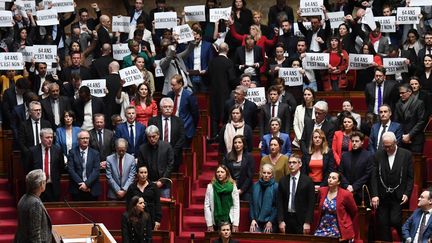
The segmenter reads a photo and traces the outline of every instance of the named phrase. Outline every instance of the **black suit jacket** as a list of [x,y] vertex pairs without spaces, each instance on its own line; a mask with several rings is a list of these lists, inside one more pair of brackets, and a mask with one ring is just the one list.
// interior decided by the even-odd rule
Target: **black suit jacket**
[[[150,181],[156,181],[162,178],[170,178],[173,167],[174,159],[174,153],[172,148],[170,144],[159,140],[156,146],[151,145],[150,143],[144,144],[139,147],[138,156],[137,156],[139,165],[144,164],[148,169],[148,175]],[[151,161],[151,155],[151,154],[156,153],[157,161]]]
[[[326,20],[325,26],[327,27],[325,29],[321,28],[318,31],[317,36],[322,38],[323,41],[324,39],[324,43],[320,44],[319,43],[321,51],[323,51],[327,49],[326,44],[327,42],[325,41],[331,34],[330,20]],[[307,45],[308,46],[308,50],[310,50],[311,42],[312,38],[314,33],[313,33],[312,29],[306,29],[302,22],[298,22],[298,27],[302,34],[305,36]]]
[[[245,68],[239,69],[239,65],[245,65],[246,57],[246,53],[245,46],[242,46],[237,48],[235,53],[234,60],[236,70],[239,70],[240,75],[244,72]],[[259,71],[264,62],[264,57],[263,59],[261,47],[255,45],[253,49],[254,53],[254,63],[259,63],[259,67],[255,68],[255,72],[257,76],[258,76],[260,72]]]
[[[361,191],[362,186],[368,183],[370,177],[372,172],[373,162],[373,154],[368,151],[362,148],[361,151],[355,152],[352,151],[343,153],[341,159],[339,170],[342,175],[342,181],[341,185],[345,190],[351,184],[355,192]],[[355,164],[352,160],[353,153],[358,153],[358,158]]]
[[94,60],[91,66],[92,77],[93,76],[95,78],[101,78],[108,75],[109,74],[109,70],[108,67],[111,62],[115,60],[109,55],[110,56],[102,56]]
[[106,127],[111,129],[112,128],[112,124],[110,121],[111,116],[114,114],[118,114],[121,112],[121,108],[119,104],[117,104],[115,100],[117,92],[121,87],[121,83],[120,85],[121,80],[119,74],[110,74],[106,76],[104,76],[104,79],[106,79],[106,87],[108,91],[108,95],[107,93],[105,97],[103,97],[103,100],[105,104],[105,115]]
[[[66,82],[72,82],[71,74],[72,68],[71,66],[65,68],[61,71],[59,76],[60,76],[61,81]],[[82,80],[86,80],[91,79],[93,78],[91,73],[90,69],[85,66],[81,65],[80,68],[79,73]]]
[[[30,118],[24,122],[20,125],[20,129],[18,131],[18,142],[20,149],[23,154],[24,155],[28,155],[28,154],[30,147],[34,146],[35,141],[34,140],[33,130],[32,125],[31,118]],[[43,128],[49,128],[51,127],[49,122],[45,120],[41,119],[39,121],[39,131]]]
[[[78,99],[76,100],[75,100],[72,106],[72,108],[76,115],[76,119],[75,121],[77,126],[81,127],[83,123],[84,119],[84,110],[85,104],[82,100]],[[104,109],[105,105],[102,100],[102,99],[97,97],[93,97],[91,98],[92,106],[92,115],[99,113],[100,113],[104,114]]]
[[[333,153],[330,148],[329,149],[328,153],[324,154],[323,157],[323,163],[322,172],[323,178],[321,183],[320,184],[321,186],[325,186],[328,184],[327,181],[329,174],[334,171],[335,167],[335,161]],[[311,154],[307,153],[304,153],[302,157],[302,165],[301,170],[305,175],[309,175],[311,171],[309,166],[311,158]]]
[[105,161],[107,156],[108,156],[113,153],[114,149],[114,140],[113,138],[114,134],[111,130],[107,129],[103,129],[103,139],[102,149],[99,145],[98,135],[96,129],[92,129],[89,133],[90,133],[90,147],[94,149],[100,153],[100,159],[101,161]]
[[[240,173],[239,178],[235,179],[237,188],[242,190],[242,194],[244,195],[245,193],[249,192],[252,187],[253,183],[253,177],[255,173],[255,160],[251,153],[245,151],[242,156],[242,159],[240,169]],[[232,164],[238,161],[229,161],[226,155],[222,163],[223,164],[228,168],[231,173],[231,175],[233,175],[234,165]]]
[[11,125],[12,118],[12,111],[15,106],[17,106],[16,91],[15,85],[5,90],[2,97],[2,102],[3,122],[3,126],[8,127]]
[[[50,122],[51,126],[54,131],[57,127],[58,126],[55,124],[55,120],[51,102],[51,98],[48,97],[48,98],[41,100],[42,112],[42,118]],[[64,112],[71,109],[71,103],[68,97],[62,96],[60,96],[58,102],[59,100],[59,114],[60,122],[62,121]]]
[[[290,111],[289,105],[285,103],[280,103],[279,102],[278,107],[277,117],[281,119],[281,132],[289,134],[291,129],[291,120],[292,114]],[[262,136],[269,133],[269,122],[272,116],[272,105],[271,103],[267,103],[262,107],[261,112],[261,121],[260,128],[261,136]]]
[[[64,165],[64,158],[61,149],[53,145],[50,149],[50,179],[52,184],[54,196],[52,197],[56,200],[58,200],[60,196],[61,189],[60,185],[61,173],[63,169]],[[44,162],[42,158],[45,151],[42,151],[42,147],[40,143],[39,145],[35,146],[30,149],[30,159],[28,163],[30,170],[39,169],[43,169]]]
[[405,149],[398,147],[396,153],[392,169],[390,169],[388,160],[388,156],[385,150],[378,150],[375,155],[373,169],[371,179],[371,197],[379,196],[382,199],[386,193],[386,189],[382,186],[381,179],[387,187],[393,188],[399,185],[399,186],[394,192],[399,201],[400,201],[403,195],[410,197],[413,187],[414,182],[413,179],[414,178],[413,171],[412,156],[411,152]]
[[[258,109],[255,103],[252,102],[246,99],[245,100],[243,107],[243,118],[246,124],[250,126],[252,130],[254,129],[257,123],[257,117]],[[235,105],[235,102],[233,98],[231,98],[225,102],[225,112],[224,118],[223,120],[225,125],[228,121],[230,116],[230,112],[231,108]]]
[[[31,81],[32,87],[32,91],[38,95],[39,95],[39,91],[41,88],[41,87],[43,84],[40,76],[35,74],[35,72],[29,72],[29,81]],[[53,79],[52,75],[49,74],[45,76],[45,80],[56,80],[54,79]],[[61,85],[60,82],[58,82],[59,86]]]
[[[310,142],[311,142],[313,132],[315,123],[314,119],[309,121],[305,123],[302,135],[301,142],[301,149],[303,153],[304,154],[308,154]],[[329,148],[333,147],[332,146],[332,142],[335,130],[334,124],[328,120],[326,119],[322,125],[321,130],[323,130],[326,136]]]
[[[311,179],[311,178],[304,174],[300,174],[295,195],[295,207],[297,219],[301,226],[305,223],[313,224],[313,219],[315,203],[315,193],[314,184]],[[278,222],[286,221],[288,217],[288,208],[289,196],[291,189],[291,176],[290,174],[281,178],[278,184],[278,202],[277,206],[278,210]]]
[[[383,103],[390,105],[393,111],[395,103],[396,103],[399,97],[399,92],[398,88],[399,84],[396,81],[392,80],[385,80],[384,83],[384,87],[382,99]],[[375,97],[376,91],[376,83],[374,82],[369,82],[371,83],[367,83],[365,90],[365,95],[368,112],[371,112],[376,113],[376,111],[374,111]]]

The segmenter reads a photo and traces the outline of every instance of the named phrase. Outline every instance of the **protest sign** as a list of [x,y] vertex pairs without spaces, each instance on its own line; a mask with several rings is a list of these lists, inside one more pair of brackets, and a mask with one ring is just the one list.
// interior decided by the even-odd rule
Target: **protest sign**
[[129,48],[128,45],[129,44],[124,44],[120,43],[122,44],[114,44],[112,45],[113,49],[113,57],[115,60],[119,60],[119,61],[123,60],[123,58],[131,53]]
[[[297,22],[296,21],[293,25],[294,29],[294,35],[300,37],[304,37],[304,36],[301,32],[300,30]],[[307,29],[311,29],[311,22],[302,22],[304,27]]]
[[408,68],[405,62],[406,60],[406,58],[383,58],[383,65],[385,69],[386,67],[386,75],[392,75],[398,73],[408,72]]
[[113,16],[112,19],[112,32],[116,32],[129,33],[130,29],[130,16]]
[[300,0],[300,6],[301,16],[321,16],[323,13],[321,7],[323,4],[323,0]]
[[327,15],[330,21],[330,24],[332,29],[339,28],[339,25],[343,23],[344,23],[344,19],[345,15],[343,11],[339,11],[337,12],[328,12]]
[[13,22],[12,13],[11,11],[0,11],[0,27],[11,27],[13,26]]
[[1,1],[0,2],[0,10],[6,10],[5,7],[5,2]]
[[25,48],[20,51],[22,53],[24,62],[31,62],[31,60],[33,57],[33,46],[25,46]]
[[400,7],[398,8],[397,9],[397,13],[396,18],[397,24],[418,24],[420,20],[419,16],[421,12],[421,8],[419,7]]
[[409,5],[410,7],[419,6],[430,6],[432,4],[430,0],[411,0]]
[[47,65],[47,69],[46,74],[49,75],[56,75],[57,73],[57,68],[54,68],[52,64],[53,63],[46,63]]
[[350,70],[354,70],[365,69],[371,66],[373,61],[373,55],[365,54],[349,54],[349,68]]
[[23,70],[25,62],[24,64],[22,53],[18,52],[7,52],[3,53],[0,53],[0,70]]
[[280,68],[278,72],[279,76],[279,78],[283,78],[285,81],[285,85],[290,86],[298,86],[303,85],[303,76],[298,68]]
[[187,22],[192,21],[197,22],[206,21],[205,16],[205,5],[197,5],[195,6],[186,6],[184,7],[185,17],[185,21]]
[[304,69],[323,70],[328,69],[329,59],[329,53],[306,53],[305,59],[303,61],[303,67]]
[[379,17],[375,17],[375,21],[379,22],[381,25],[380,31],[383,33],[392,33],[396,32],[396,17],[394,16],[381,16]]
[[74,4],[73,0],[44,0],[43,2],[45,9],[48,9],[50,3],[52,5],[52,9],[54,9],[58,12],[56,13],[63,13],[74,12]]
[[184,43],[195,40],[194,39],[194,36],[192,30],[188,24],[184,24],[186,25],[177,26],[173,28],[173,33],[179,37],[178,42],[179,43]]
[[144,82],[143,75],[139,69],[135,66],[131,66],[120,70],[119,71],[120,78],[125,81],[123,87],[126,87],[134,84],[137,85]]
[[57,16],[58,16],[57,11],[54,9],[50,9],[46,10],[40,10],[36,12],[37,21],[36,19],[36,21],[38,26],[45,26],[58,25],[59,23]]
[[81,85],[82,86],[86,86],[90,88],[90,92],[92,96],[99,97],[104,97],[106,96],[105,92],[106,86],[106,80],[104,79],[93,79],[91,80],[82,80]]
[[15,5],[17,6],[17,10],[21,11],[21,15],[23,16],[27,16],[26,12],[29,11],[34,15],[36,14],[36,6],[35,1],[27,1],[17,0],[19,1],[15,1]]
[[261,106],[265,104],[266,102],[266,97],[265,88],[263,87],[258,87],[256,88],[248,88],[246,97],[245,98],[252,102],[254,102],[257,106]]
[[376,25],[374,16],[371,8],[367,8],[364,15],[361,20],[361,23],[367,24],[370,28],[371,30],[375,30],[376,29]]
[[214,8],[210,9],[210,14],[209,12],[210,18],[209,16],[210,22],[216,22],[220,20],[220,19],[229,20],[229,19],[231,15],[231,7],[226,7],[228,8]]
[[55,45],[34,45],[33,48],[33,56],[36,62],[44,62],[49,63],[47,62],[54,63],[58,61],[56,61],[57,51],[57,46]]
[[159,13],[155,13],[154,16],[155,25],[155,29],[168,29],[177,26],[177,13],[175,12],[161,12]]
[[155,60],[154,62],[156,66],[155,69],[155,77],[164,77],[163,71],[162,70],[160,66],[160,60]]

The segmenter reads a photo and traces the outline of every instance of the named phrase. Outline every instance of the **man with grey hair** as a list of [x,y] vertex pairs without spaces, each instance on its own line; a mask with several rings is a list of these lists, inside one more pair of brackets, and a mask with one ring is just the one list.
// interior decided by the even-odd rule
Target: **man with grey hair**
[[35,242],[43,242],[50,243],[52,240],[52,227],[50,218],[39,196],[45,191],[46,179],[45,173],[39,168],[28,173],[26,177],[26,182],[27,192],[22,196],[17,205],[18,217],[18,224],[14,242],[18,243]]
[[160,190],[161,194],[161,197],[170,198],[170,185],[171,184],[167,183],[173,169],[174,161],[174,153],[172,148],[170,144],[159,139],[160,135],[159,129],[154,125],[150,125],[145,131],[147,138],[147,143],[140,146],[138,153],[138,163],[145,165],[148,169],[148,176],[149,180],[155,183]]
[[127,191],[129,187],[134,181],[136,173],[136,166],[135,159],[132,155],[127,153],[128,143],[126,139],[120,138],[115,141],[115,146],[116,152],[108,156],[106,160],[106,175],[108,182],[109,188],[107,197],[112,200],[124,200]]
[[308,154],[310,144],[312,140],[312,134],[315,129],[320,129],[324,131],[329,146],[331,149],[334,134],[335,130],[334,124],[327,118],[328,110],[328,106],[327,102],[323,101],[319,101],[314,105],[315,115],[315,119],[305,122],[301,142],[301,149],[304,154]]
[[182,119],[178,117],[173,114],[174,103],[171,98],[166,97],[161,99],[160,104],[160,108],[161,112],[159,116],[153,117],[149,120],[148,125],[156,125],[161,133],[160,139],[164,141],[169,143],[172,147],[174,152],[174,161],[173,172],[178,172],[180,166],[182,162],[182,156],[183,148],[185,144],[185,130],[184,125]]
[[56,146],[52,146],[53,144],[53,136],[54,134],[52,128],[43,128],[40,132],[40,139],[41,143],[34,147],[30,148],[30,154],[29,159],[27,163],[29,170],[38,169],[42,169],[45,173],[47,180],[45,192],[41,195],[41,201],[47,202],[58,201],[61,193],[60,181],[62,172],[65,172],[64,157],[60,148]]
[[257,117],[258,109],[255,103],[250,101],[245,98],[247,94],[247,88],[242,85],[238,85],[234,91],[233,92],[233,97],[226,101],[224,111],[225,109],[224,124],[227,123],[230,116],[229,112],[234,105],[238,105],[242,108],[243,114],[243,118],[246,124],[248,124],[252,129],[253,130],[257,124]]
[[380,229],[376,240],[385,241],[392,241],[391,227],[396,229],[400,238],[402,238],[402,233],[401,229],[402,223],[402,209],[407,207],[409,198],[413,189],[413,172],[412,155],[410,151],[397,146],[397,140],[394,132],[385,132],[382,137],[383,149],[379,149],[375,154],[374,165],[371,180],[371,198],[372,205],[377,211],[377,218],[379,222]]
[[51,83],[49,86],[49,96],[46,98],[41,100],[42,112],[42,118],[50,122],[51,126],[54,130],[61,124],[63,117],[64,111],[71,109],[71,102],[68,97],[64,96],[60,96],[60,86],[56,83]]

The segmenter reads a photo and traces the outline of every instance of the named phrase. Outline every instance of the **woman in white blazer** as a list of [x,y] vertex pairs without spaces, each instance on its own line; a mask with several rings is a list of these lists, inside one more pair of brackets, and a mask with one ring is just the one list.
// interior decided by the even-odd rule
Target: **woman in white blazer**
[[305,122],[305,118],[311,120],[315,119],[314,108],[313,108],[315,101],[315,91],[308,87],[303,90],[303,100],[302,104],[297,106],[295,112],[293,125],[295,134],[295,138],[292,143],[294,145],[298,147],[300,147],[300,142],[302,135]]

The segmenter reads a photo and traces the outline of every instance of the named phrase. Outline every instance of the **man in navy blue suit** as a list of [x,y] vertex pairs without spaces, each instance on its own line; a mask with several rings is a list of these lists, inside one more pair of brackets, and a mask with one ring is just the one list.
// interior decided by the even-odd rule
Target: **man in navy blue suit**
[[[380,142],[382,136],[386,131],[390,131],[394,133],[399,144],[402,138],[403,131],[399,123],[391,121],[392,111],[389,105],[384,104],[379,107],[379,114],[380,122],[376,123],[372,126],[371,131],[369,136],[368,149],[370,152],[374,153],[378,150],[378,146],[382,148],[382,142]],[[384,129],[385,126],[385,131]]]
[[402,232],[405,242],[409,243],[413,242],[426,243],[431,238],[432,234],[432,226],[430,217],[432,212],[432,192],[430,188],[422,192],[422,193],[418,199],[418,206],[419,208],[415,210],[411,216],[406,221],[402,228]]
[[138,152],[140,145],[144,144],[146,140],[145,135],[145,126],[135,121],[136,117],[136,112],[134,106],[130,106],[125,109],[125,116],[127,121],[118,125],[115,131],[115,141],[119,138],[123,138],[127,140],[129,145],[127,151],[127,153],[134,155]]
[[68,155],[68,169],[70,178],[69,191],[74,201],[95,201],[101,193],[101,186],[99,182],[100,157],[97,151],[89,147],[90,136],[88,131],[83,130],[78,135],[78,147],[71,149]]

